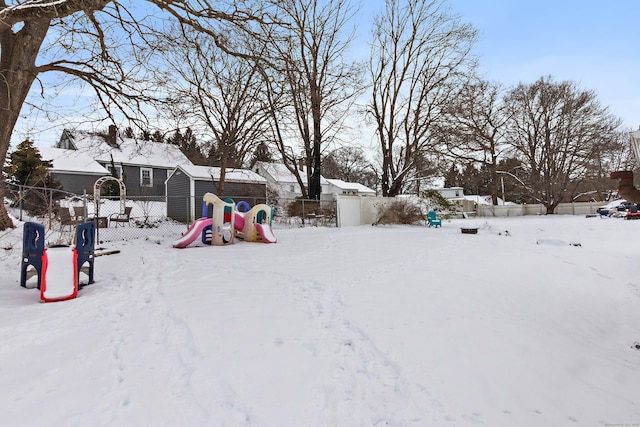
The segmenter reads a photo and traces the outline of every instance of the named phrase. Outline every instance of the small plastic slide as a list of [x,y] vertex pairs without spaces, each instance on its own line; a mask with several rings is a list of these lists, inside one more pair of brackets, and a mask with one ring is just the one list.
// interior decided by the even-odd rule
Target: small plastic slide
[[275,243],[278,241],[277,240],[270,225],[266,224],[254,224],[255,227],[258,231],[264,243]]
[[178,248],[185,248],[192,243],[198,239],[201,235],[203,230],[207,227],[212,225],[212,218],[199,218],[191,225],[187,231],[181,238],[174,241],[173,243],[173,247]]
[[48,302],[61,301],[76,298],[78,290],[77,255],[76,249],[66,246],[61,247],[50,247],[44,250],[42,258],[42,279],[40,289],[42,302]]

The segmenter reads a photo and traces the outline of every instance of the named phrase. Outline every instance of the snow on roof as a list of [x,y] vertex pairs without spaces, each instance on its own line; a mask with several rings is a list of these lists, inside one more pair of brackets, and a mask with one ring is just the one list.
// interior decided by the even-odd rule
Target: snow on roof
[[468,200],[472,201],[480,205],[491,205],[492,203],[491,196],[469,195],[463,195],[460,199]]
[[363,194],[368,193],[375,194],[375,191],[361,184],[352,182],[348,182],[338,179],[326,179],[329,183],[343,190],[347,190],[356,191]]
[[117,148],[108,144],[106,137],[96,134],[83,131],[66,131],[66,135],[70,137],[71,143],[78,151],[83,152],[98,161],[104,163],[109,163],[113,157],[114,163],[142,166],[151,166],[171,169],[178,165],[192,164],[189,160],[180,150],[178,146],[171,144],[145,141],[117,136]]
[[[259,168],[272,177],[276,183],[283,184],[297,184],[298,182],[293,173],[283,164],[259,161],[255,163]],[[304,165],[303,170],[299,171],[304,183],[306,180],[306,165]],[[328,182],[325,178],[321,176],[321,184],[328,184]]]
[[[182,170],[189,176],[195,179],[218,180],[220,177],[221,168],[216,167],[189,165],[179,165],[178,167]],[[246,169],[239,169],[227,168],[225,172],[225,181],[247,182],[258,183],[265,183],[268,181],[265,178],[250,170]]]
[[40,147],[39,151],[43,160],[50,161],[52,164],[51,170],[55,172],[70,172],[103,175],[109,175],[109,171],[92,158],[84,153],[79,151],[54,148]]

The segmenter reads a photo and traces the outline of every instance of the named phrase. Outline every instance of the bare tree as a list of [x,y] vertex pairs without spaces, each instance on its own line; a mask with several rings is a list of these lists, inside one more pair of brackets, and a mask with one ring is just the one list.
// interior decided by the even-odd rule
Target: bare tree
[[386,0],[386,10],[376,18],[374,23],[371,61],[369,66],[372,82],[372,96],[368,111],[374,121],[382,159],[382,196],[393,196],[402,193],[404,181],[415,171],[416,160],[424,157],[424,152],[436,145],[432,136],[432,125],[440,120],[443,108],[473,63],[470,59],[470,51],[477,37],[472,25],[461,23],[459,17],[450,13],[445,0],[406,0]]
[[[220,50],[209,35],[190,30],[170,32],[171,48],[165,51],[169,74],[178,77],[174,79],[163,79],[169,96],[168,103],[173,113],[202,134],[210,137],[209,165],[219,166],[221,170],[218,187],[219,196],[223,194],[226,171],[228,167],[241,167],[248,162],[250,156],[259,143],[266,141],[269,134],[269,120],[271,116],[269,105],[264,96],[264,90],[258,64],[255,60],[227,53]],[[228,43],[237,52],[247,49],[238,45],[243,44],[242,34],[227,37]]]
[[367,159],[364,150],[360,147],[348,146],[344,146],[333,150],[323,156],[322,164],[323,172],[327,178],[341,179],[347,182],[356,182],[377,190],[377,176],[375,168]]
[[[59,73],[78,79],[93,89],[107,116],[112,117],[118,110],[126,118],[134,119],[140,116],[141,104],[152,100],[155,93],[148,85],[144,85],[145,78],[142,66],[150,62],[154,46],[147,45],[147,35],[155,31],[156,26],[162,27],[162,18],[168,18],[211,35],[221,48],[227,48],[217,27],[222,23],[238,25],[257,20],[261,15],[249,9],[240,10],[211,0],[187,1],[151,0],[137,2],[137,7],[147,6],[160,12],[161,17],[136,16],[119,2],[111,0],[20,0],[9,2],[0,0],[0,157],[4,163],[12,134],[22,108],[34,82],[45,72]],[[13,226],[2,203],[0,204],[0,230]],[[0,200],[4,195],[4,186],[0,184]],[[41,92],[47,88],[41,84]]]
[[585,176],[600,147],[609,143],[616,137],[615,132],[621,124],[620,120],[609,113],[607,108],[601,106],[594,92],[580,89],[574,83],[567,81],[557,83],[550,77],[542,77],[532,84],[520,84],[511,91],[506,100],[510,116],[507,137],[510,145],[521,158],[526,166],[529,178],[526,190],[532,198],[546,207],[547,213],[551,214],[559,203],[571,200],[576,193],[577,185]]
[[610,140],[604,141],[596,146],[591,160],[586,166],[586,170],[584,176],[577,184],[577,194],[573,196],[574,199],[579,196],[595,201],[610,200],[618,195],[617,186],[617,181],[611,179],[610,175],[612,171],[630,171],[634,169],[636,160],[629,142],[629,130],[615,131]]
[[[274,118],[278,121],[279,148],[290,171],[297,173],[295,150],[290,149],[291,140],[300,141],[307,172],[308,196],[317,200],[320,196],[321,152],[324,146],[331,142],[342,127],[349,107],[361,90],[361,68],[357,63],[346,57],[352,37],[349,26],[351,19],[356,11],[349,0],[281,0],[273,4],[274,14],[281,21],[279,31],[272,34],[271,52],[267,55],[278,76],[270,82],[269,88],[280,95],[281,107]],[[289,120],[286,116],[294,118]]]
[[507,147],[504,136],[508,117],[503,100],[503,90],[500,84],[477,79],[473,79],[464,84],[446,106],[443,123],[438,127],[438,133],[446,145],[447,151],[453,158],[466,164],[472,162],[487,168],[490,175],[490,192],[493,204],[497,206],[497,200],[500,181],[497,168],[500,156]]

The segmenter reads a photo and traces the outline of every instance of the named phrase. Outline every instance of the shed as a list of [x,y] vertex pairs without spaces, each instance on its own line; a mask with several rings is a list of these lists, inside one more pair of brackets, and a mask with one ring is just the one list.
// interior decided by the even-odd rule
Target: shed
[[[208,192],[216,194],[218,192],[221,168],[217,167],[186,165],[178,165],[169,175],[165,183],[167,198],[167,217],[181,222],[190,223],[201,216],[202,198]],[[225,174],[223,198],[232,198],[234,202],[245,201],[252,206],[262,203],[266,203],[266,179],[252,171],[247,169],[235,169],[227,168]]]

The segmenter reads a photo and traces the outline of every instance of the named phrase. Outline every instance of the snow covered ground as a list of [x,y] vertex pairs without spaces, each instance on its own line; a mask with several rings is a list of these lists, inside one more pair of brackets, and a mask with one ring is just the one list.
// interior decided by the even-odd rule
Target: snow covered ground
[[[640,314],[640,221],[570,216],[447,220],[440,229],[418,226],[276,229],[278,244],[240,243],[224,247],[171,248],[172,236],[107,243],[108,249],[120,249],[120,254],[98,257],[95,262],[95,284],[83,288],[74,301],[40,304],[38,290],[19,287],[21,229],[0,233],[0,425],[14,426],[603,426],[640,425]],[[478,235],[461,234],[461,227],[479,227]]]

